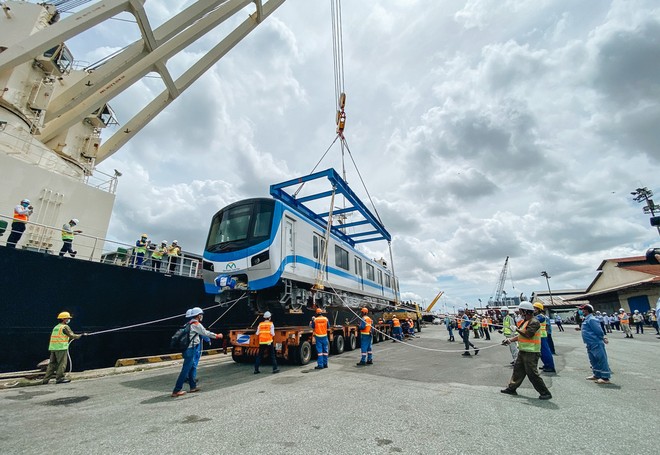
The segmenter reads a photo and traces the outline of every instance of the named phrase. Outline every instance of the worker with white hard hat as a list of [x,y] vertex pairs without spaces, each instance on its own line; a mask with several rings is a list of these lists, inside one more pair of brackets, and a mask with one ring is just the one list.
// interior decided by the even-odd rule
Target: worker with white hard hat
[[152,270],[156,272],[160,272],[161,266],[164,256],[167,256],[168,250],[167,241],[163,240],[160,245],[156,247],[151,256]]
[[31,216],[33,212],[33,208],[28,199],[23,199],[14,209],[13,218],[10,235],[8,237],[6,246],[10,248],[15,248],[22,235],[26,228],[26,225],[29,220],[29,216]]
[[263,315],[264,320],[259,325],[255,334],[259,341],[259,351],[256,357],[254,367],[254,374],[258,374],[261,373],[259,369],[263,355],[267,352],[269,352],[272,364],[273,370],[272,369],[273,374],[281,372],[278,367],[273,341],[275,336],[274,325],[271,320],[272,314],[267,310]]
[[600,324],[594,314],[594,309],[592,305],[588,304],[583,304],[578,309],[583,312],[584,319],[581,328],[582,339],[586,346],[592,371],[592,375],[585,379],[594,381],[598,384],[610,384],[611,371],[609,367],[605,345],[609,342]]
[[189,341],[188,346],[182,353],[184,362],[172,393],[172,397],[178,397],[186,394],[182,389],[185,382],[189,383],[191,393],[197,392],[201,389],[196,385],[196,373],[198,357],[196,358],[197,349],[201,349],[202,338],[206,337],[210,339],[222,339],[223,335],[207,331],[201,323],[204,313],[202,309],[198,307],[194,307],[186,312],[186,317],[190,319],[187,323],[189,326]]
[[620,308],[618,314],[619,321],[620,323],[621,329],[625,334],[625,338],[633,338],[632,332],[630,326],[630,319],[628,313],[622,308]]
[[[500,310],[503,316],[502,330],[500,332],[507,338],[511,338],[514,334],[516,326],[515,319],[511,313],[509,312],[509,308],[506,306],[502,306]],[[518,355],[518,344],[515,342],[510,342],[509,345],[510,351],[513,359],[510,365],[514,365],[516,359]]]
[[68,252],[71,257],[75,257],[78,251],[74,251],[72,245],[74,238],[75,234],[79,234],[83,232],[82,230],[74,230],[74,227],[78,225],[79,220],[73,217],[69,222],[64,224],[61,231],[61,236],[63,244],[59,253],[59,257],[64,257]]
[[633,313],[632,318],[636,328],[636,334],[643,334],[644,332],[644,318],[643,314],[638,311],[640,310],[635,309]]
[[531,303],[524,301],[519,304],[519,310],[523,318],[521,325],[516,330],[517,335],[511,338],[505,339],[502,344],[505,345],[518,341],[519,345],[519,353],[515,362],[512,376],[507,387],[501,390],[502,393],[513,395],[518,395],[516,390],[527,376],[539,395],[539,399],[546,400],[553,398],[540,375],[537,368],[541,350],[541,323],[534,316],[535,309]]

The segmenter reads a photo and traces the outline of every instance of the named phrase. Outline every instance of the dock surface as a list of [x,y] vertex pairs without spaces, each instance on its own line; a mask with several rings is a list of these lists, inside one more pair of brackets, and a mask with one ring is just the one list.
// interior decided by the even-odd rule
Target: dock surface
[[[511,375],[509,348],[497,345],[503,336],[493,332],[492,341],[474,340],[482,349],[478,356],[461,357],[462,344],[446,342],[447,332],[442,326],[428,326],[407,346],[386,341],[374,345],[374,366],[356,367],[359,350],[330,357],[328,370],[315,371],[315,362],[305,366],[281,365],[281,374],[271,375],[269,365],[262,365],[261,374],[254,376],[252,365],[234,363],[229,354],[203,358],[198,371],[202,391],[175,399],[170,396],[181,362],[143,371],[83,379],[95,374],[73,376],[73,382],[0,390],[0,446],[5,454],[46,454],[54,449],[69,454],[227,454],[231,453],[252,454],[455,454],[498,453],[603,454],[617,453],[659,454],[660,341],[651,332],[628,340],[620,333],[611,334],[607,350],[613,372],[612,385],[598,385],[584,379],[591,373],[581,335],[568,325],[565,333],[554,331],[557,374],[542,374],[554,398],[543,402],[526,379],[515,397],[499,393]],[[532,451],[529,440],[539,443]]]

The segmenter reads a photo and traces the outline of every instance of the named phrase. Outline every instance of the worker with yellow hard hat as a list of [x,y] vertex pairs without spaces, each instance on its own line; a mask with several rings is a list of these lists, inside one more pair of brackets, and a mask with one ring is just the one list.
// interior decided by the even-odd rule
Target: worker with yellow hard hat
[[63,311],[58,314],[57,318],[60,322],[53,328],[50,338],[49,348],[50,354],[49,363],[42,383],[47,384],[54,375],[58,384],[71,382],[64,377],[68,359],[68,348],[71,340],[77,339],[87,334],[75,334],[68,325],[72,317],[69,312]]
[[541,349],[541,359],[543,364],[542,371],[545,372],[555,373],[556,371],[552,353],[547,338],[547,318],[544,313],[544,305],[540,302],[533,302],[534,314],[540,325]]
[[327,317],[322,314],[322,308],[316,308],[316,316],[312,318],[310,325],[313,330],[317,353],[317,365],[315,369],[320,370],[328,367],[329,344],[328,333],[329,321]]

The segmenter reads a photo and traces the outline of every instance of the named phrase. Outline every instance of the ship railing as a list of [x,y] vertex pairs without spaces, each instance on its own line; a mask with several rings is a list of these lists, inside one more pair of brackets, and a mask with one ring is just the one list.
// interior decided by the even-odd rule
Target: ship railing
[[[152,256],[155,249],[148,247],[147,252],[143,259],[142,264],[138,264],[136,246],[111,239],[81,233],[75,235],[72,247],[76,252],[75,259],[102,263],[151,271],[156,273],[201,278],[201,257],[184,251],[175,261],[167,255],[161,260],[160,267]],[[16,249],[39,252],[52,255],[58,255],[65,242],[53,239],[60,239],[62,229],[36,222],[28,221],[24,232],[16,245]],[[12,230],[13,217],[0,214],[0,246],[7,247],[7,242]]]

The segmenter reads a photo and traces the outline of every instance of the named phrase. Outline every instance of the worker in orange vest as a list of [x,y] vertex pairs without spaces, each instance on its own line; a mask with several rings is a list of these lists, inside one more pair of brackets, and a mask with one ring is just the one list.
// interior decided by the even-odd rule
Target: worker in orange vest
[[618,316],[620,323],[622,331],[625,333],[625,338],[633,338],[632,331],[631,332],[630,325],[629,316],[622,307],[620,310],[619,308],[619,314]]
[[317,353],[317,365],[314,369],[318,370],[328,368],[328,355],[329,349],[328,331],[329,321],[327,317],[323,316],[321,308],[316,308],[316,317],[312,318],[310,325],[313,329]]
[[373,365],[372,354],[372,336],[371,332],[372,328],[372,320],[368,315],[368,308],[361,308],[361,320],[359,325],[361,349],[361,360],[357,364],[357,366]]
[[271,321],[271,313],[267,311],[263,314],[264,321],[260,323],[255,334],[257,335],[259,342],[259,351],[255,361],[254,370],[254,374],[260,374],[259,368],[263,354],[269,350],[273,368],[273,374],[280,372],[277,362],[273,342],[275,333],[274,330],[274,325]]
[[490,340],[489,327],[490,322],[489,321],[489,316],[485,316],[481,319],[481,323],[483,335],[488,340]]
[[395,316],[394,315],[391,321],[392,321],[392,326],[393,342],[399,341],[403,341],[403,337],[401,325],[400,320]]
[[23,199],[14,209],[13,220],[9,237],[8,237],[6,246],[10,248],[15,248],[22,235],[26,228],[26,225],[29,220],[29,216],[33,213],[33,209],[28,199]]

